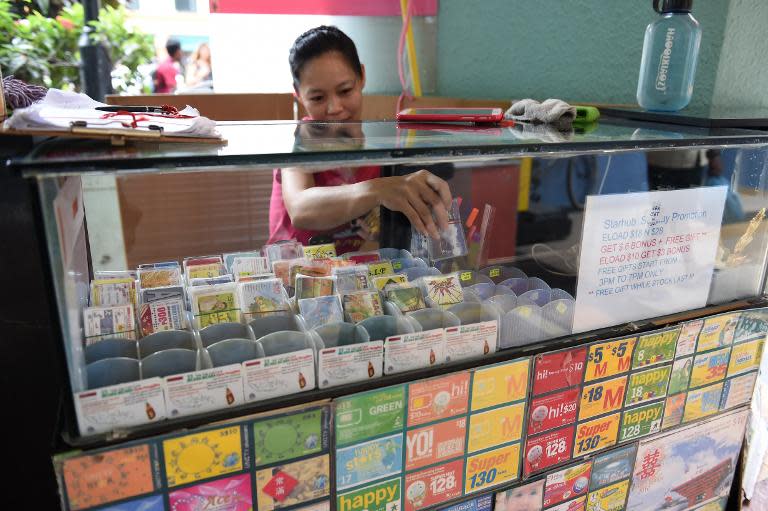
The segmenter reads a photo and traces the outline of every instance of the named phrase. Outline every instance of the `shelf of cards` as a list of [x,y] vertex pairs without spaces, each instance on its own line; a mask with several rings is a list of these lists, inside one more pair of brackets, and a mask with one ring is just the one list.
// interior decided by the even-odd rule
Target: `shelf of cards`
[[191,416],[313,390],[368,381],[388,375],[488,357],[501,350],[570,334],[575,300],[570,294],[512,267],[494,266],[475,271],[452,271],[451,260],[458,252],[441,250],[414,236],[413,252],[397,248],[337,255],[333,245],[302,246],[293,240],[265,246],[260,250],[187,258],[181,262],[142,264],[134,271],[96,272],[90,286],[90,303],[83,311],[82,365],[86,388],[75,389],[74,400],[81,436],[117,431],[170,418]]
[[[300,510],[380,511],[440,509],[459,501],[450,511],[490,509],[495,494],[496,511],[631,509],[668,508],[671,498],[677,506],[709,503],[712,509],[723,509],[742,441],[750,402],[768,331],[768,308],[723,313],[628,337],[603,340],[350,395],[188,431],[180,431],[107,448],[61,455],[55,462],[66,510],[191,509],[206,497],[239,504],[231,509]],[[679,474],[678,461],[695,469]]]

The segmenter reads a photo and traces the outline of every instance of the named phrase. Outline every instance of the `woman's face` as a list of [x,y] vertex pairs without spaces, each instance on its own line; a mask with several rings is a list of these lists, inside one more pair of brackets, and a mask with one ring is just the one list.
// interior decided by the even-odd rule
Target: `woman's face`
[[299,77],[300,82],[296,91],[299,99],[312,119],[320,121],[337,121],[360,120],[362,111],[362,92],[365,80],[363,67],[363,76],[358,76],[343,56],[338,52],[332,50],[310,60],[302,68]]

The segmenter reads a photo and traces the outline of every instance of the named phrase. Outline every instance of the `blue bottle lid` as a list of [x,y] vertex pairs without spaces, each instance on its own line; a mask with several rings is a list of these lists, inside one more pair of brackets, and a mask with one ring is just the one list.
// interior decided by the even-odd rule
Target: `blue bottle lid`
[[693,0],[654,0],[653,3],[654,10],[662,14],[673,12],[691,12]]

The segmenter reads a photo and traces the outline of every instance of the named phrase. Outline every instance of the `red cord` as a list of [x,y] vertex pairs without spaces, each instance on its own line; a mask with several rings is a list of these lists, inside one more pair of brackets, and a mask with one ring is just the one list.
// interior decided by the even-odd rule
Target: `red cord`
[[137,128],[139,122],[150,121],[149,117],[174,118],[191,118],[194,116],[180,114],[177,108],[169,105],[162,105],[161,108],[164,113],[144,113],[138,114],[134,112],[130,112],[125,110],[121,110],[114,112],[110,112],[102,115],[100,119],[108,119],[120,116],[130,116],[132,121],[126,122],[120,121],[124,127]]

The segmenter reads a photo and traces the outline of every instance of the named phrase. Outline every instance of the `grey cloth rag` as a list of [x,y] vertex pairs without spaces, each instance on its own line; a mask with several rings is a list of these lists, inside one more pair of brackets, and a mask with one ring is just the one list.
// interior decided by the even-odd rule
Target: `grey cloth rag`
[[528,122],[518,122],[513,126],[508,128],[511,135],[520,140],[534,140],[549,143],[556,143],[569,141],[573,138],[573,134],[572,130],[565,130],[560,127],[556,127],[540,123],[536,124]]
[[576,116],[576,108],[561,100],[557,99],[548,99],[541,103],[535,100],[529,98],[514,102],[510,108],[505,112],[505,118],[520,121],[549,124],[557,124],[561,128],[570,126]]

